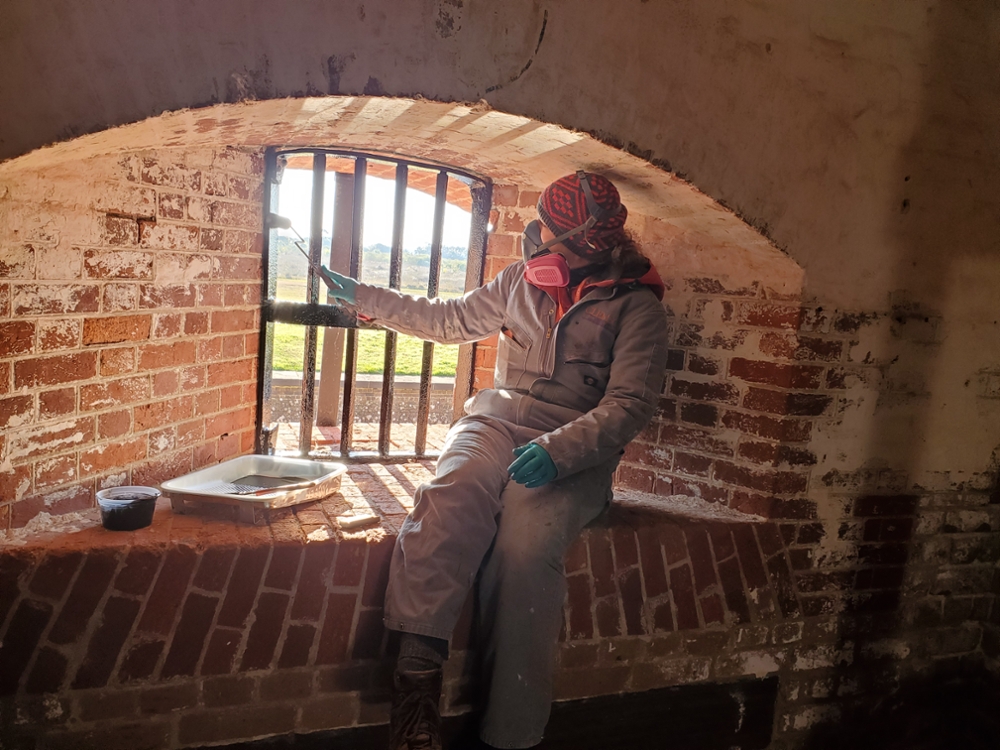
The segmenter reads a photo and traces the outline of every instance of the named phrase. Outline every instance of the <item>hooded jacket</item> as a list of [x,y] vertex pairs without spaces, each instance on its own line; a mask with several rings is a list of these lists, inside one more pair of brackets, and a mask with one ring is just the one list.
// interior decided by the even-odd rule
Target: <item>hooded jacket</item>
[[359,284],[354,309],[374,322],[397,331],[444,344],[470,343],[500,332],[493,388],[480,391],[465,404],[466,413],[492,416],[545,431],[535,441],[548,451],[561,478],[609,460],[616,464],[622,450],[651,420],[659,399],[665,373],[667,326],[665,309],[660,301],[664,287],[654,268],[639,279],[623,279],[611,272],[607,278],[592,278],[583,283],[580,296],[559,317],[557,297],[525,281],[522,260],[507,267],[494,280],[458,298],[444,300],[410,296],[388,289]]

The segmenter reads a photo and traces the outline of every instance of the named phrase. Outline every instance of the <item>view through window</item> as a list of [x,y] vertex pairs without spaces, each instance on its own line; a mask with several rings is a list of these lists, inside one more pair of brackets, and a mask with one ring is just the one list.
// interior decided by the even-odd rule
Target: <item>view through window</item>
[[481,283],[490,195],[489,182],[449,167],[342,151],[299,149],[268,151],[265,251],[266,268],[260,365],[260,427],[264,446],[282,455],[389,459],[438,454],[446,431],[471,388],[472,347],[435,345],[359,322],[340,307],[327,304],[325,288],[314,269],[319,263],[373,285],[395,288],[409,294],[448,298],[458,296]]

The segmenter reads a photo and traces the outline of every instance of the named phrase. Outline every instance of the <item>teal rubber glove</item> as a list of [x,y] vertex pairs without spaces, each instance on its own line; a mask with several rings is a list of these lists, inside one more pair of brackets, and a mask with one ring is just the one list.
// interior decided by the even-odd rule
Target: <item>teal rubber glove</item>
[[354,304],[356,301],[356,293],[358,282],[352,278],[333,271],[324,266],[321,266],[322,274],[321,278],[328,288],[328,297],[332,297],[339,301]]
[[541,446],[534,442],[514,448],[513,453],[516,457],[508,468],[512,480],[529,488],[536,488],[542,486],[556,478],[557,469],[548,452]]

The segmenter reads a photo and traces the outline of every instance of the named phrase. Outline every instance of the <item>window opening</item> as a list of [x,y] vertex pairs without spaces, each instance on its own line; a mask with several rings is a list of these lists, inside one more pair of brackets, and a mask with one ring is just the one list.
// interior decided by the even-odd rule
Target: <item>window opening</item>
[[472,391],[473,345],[446,347],[404,336],[358,319],[339,306],[326,304],[326,290],[315,269],[320,263],[368,283],[432,297],[458,296],[482,283],[491,190],[490,181],[449,166],[335,149],[269,149],[266,154],[264,273],[258,384],[258,451],[307,457],[386,461],[438,456],[445,432]]

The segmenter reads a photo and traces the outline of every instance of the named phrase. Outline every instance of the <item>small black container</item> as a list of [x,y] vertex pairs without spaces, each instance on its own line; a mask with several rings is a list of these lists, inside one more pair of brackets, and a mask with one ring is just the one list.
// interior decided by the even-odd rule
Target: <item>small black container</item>
[[161,493],[155,488],[139,486],[122,486],[99,491],[97,497],[102,523],[105,529],[116,531],[129,531],[144,528],[151,524],[157,500]]

